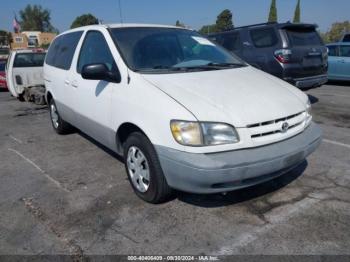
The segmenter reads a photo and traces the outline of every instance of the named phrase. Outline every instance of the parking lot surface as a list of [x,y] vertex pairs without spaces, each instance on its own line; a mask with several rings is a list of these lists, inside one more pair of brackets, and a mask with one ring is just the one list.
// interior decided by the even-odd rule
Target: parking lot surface
[[148,204],[137,198],[127,180],[126,173],[120,158],[102,147],[85,135],[79,132],[64,136],[56,135],[51,126],[47,108],[17,101],[6,92],[0,94],[0,254],[146,254],[150,255],[189,254],[193,255],[206,254],[220,255],[243,254],[350,254],[350,85],[336,83],[307,91],[313,104],[314,120],[322,126],[324,141],[315,153],[296,169],[275,180],[256,186],[222,195],[196,195],[179,192],[172,201],[159,205]]

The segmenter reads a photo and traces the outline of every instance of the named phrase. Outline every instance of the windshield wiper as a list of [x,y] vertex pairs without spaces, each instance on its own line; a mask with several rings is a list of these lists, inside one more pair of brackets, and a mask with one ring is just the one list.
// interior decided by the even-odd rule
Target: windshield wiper
[[243,67],[246,65],[242,63],[219,63],[211,62],[207,64],[206,65],[206,66],[219,67]]
[[196,66],[182,67],[170,66],[158,65],[153,67],[152,70],[162,70],[177,71],[182,71],[186,72],[196,70],[215,70],[219,69],[212,66],[202,65]]
[[201,70],[219,70],[225,68],[241,67],[245,66],[245,64],[237,63],[218,63],[210,62],[210,63],[202,65],[192,66],[175,66],[157,65],[152,67],[152,68],[139,69],[136,71],[150,72],[159,70],[163,71],[176,72],[187,72]]

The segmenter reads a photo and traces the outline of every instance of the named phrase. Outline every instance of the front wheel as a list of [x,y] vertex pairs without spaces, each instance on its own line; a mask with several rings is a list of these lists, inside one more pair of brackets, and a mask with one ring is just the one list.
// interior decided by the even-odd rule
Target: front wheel
[[136,194],[142,199],[147,202],[157,204],[169,200],[173,193],[173,190],[168,185],[160,165],[157,154],[152,144],[146,136],[139,132],[135,132],[130,135],[124,145],[124,159],[126,171],[130,182]]

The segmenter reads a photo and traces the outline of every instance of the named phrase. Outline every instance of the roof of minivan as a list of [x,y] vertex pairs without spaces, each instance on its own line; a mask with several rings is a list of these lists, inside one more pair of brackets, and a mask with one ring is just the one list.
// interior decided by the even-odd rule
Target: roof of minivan
[[186,28],[169,25],[149,24],[128,23],[122,23],[124,24],[118,23],[114,23],[116,24],[104,24],[90,25],[76,28],[62,32],[60,35],[67,33],[72,32],[83,30],[91,30],[101,28],[123,28],[142,27],[146,27],[165,28],[183,29],[192,30]]

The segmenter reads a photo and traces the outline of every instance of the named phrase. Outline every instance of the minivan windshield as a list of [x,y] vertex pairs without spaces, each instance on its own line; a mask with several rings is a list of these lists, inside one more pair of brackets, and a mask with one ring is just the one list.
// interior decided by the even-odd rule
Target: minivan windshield
[[292,45],[295,46],[306,46],[317,45],[315,46],[323,45],[320,37],[316,31],[314,30],[287,30],[287,34]]
[[138,71],[147,73],[162,72],[173,72],[215,70],[246,66],[246,64],[240,59],[196,32],[190,30],[173,28],[137,27],[129,27],[127,28],[117,28],[111,29],[112,34],[120,52],[128,66],[134,71]]

